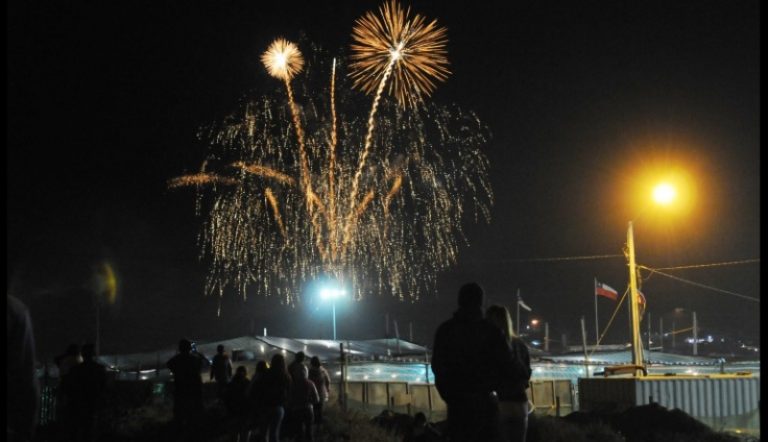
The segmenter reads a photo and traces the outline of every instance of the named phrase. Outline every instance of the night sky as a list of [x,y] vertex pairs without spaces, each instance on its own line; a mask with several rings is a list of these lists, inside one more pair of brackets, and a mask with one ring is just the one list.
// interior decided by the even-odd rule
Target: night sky
[[[513,307],[517,288],[533,312],[522,317],[548,320],[553,338],[579,343],[579,317],[585,314],[590,342],[594,339],[593,278],[622,291],[627,285],[627,265],[622,255],[628,221],[634,218],[638,262],[652,269],[759,259],[759,5],[757,1],[595,2],[455,2],[414,0],[412,8],[448,28],[451,74],[430,99],[476,111],[493,133],[484,150],[490,161],[495,202],[490,225],[466,223],[467,246],[462,247],[457,266],[439,275],[436,294],[424,293],[418,303],[400,302],[385,294],[337,307],[339,338],[383,338],[386,312],[398,321],[403,337],[412,321],[416,342],[431,344],[434,329],[455,310],[457,287],[473,279],[484,286],[490,301]],[[332,54],[347,55],[353,21],[380,2],[347,0],[318,2],[108,2],[87,5],[76,2],[10,2],[8,19],[7,288],[30,306],[41,359],[62,351],[68,343],[94,340],[94,309],[89,292],[83,288],[97,262],[110,261],[119,279],[118,303],[103,310],[102,353],[129,352],[171,347],[182,336],[205,341],[267,331],[272,336],[330,338],[330,308],[309,301],[291,309],[275,298],[225,296],[217,317],[217,298],[203,296],[207,262],[200,260],[197,236],[202,220],[194,215],[194,191],[167,190],[167,179],[198,169],[209,148],[195,138],[197,128],[230,113],[243,95],[270,91],[276,86],[258,59],[275,36],[312,40]],[[676,308],[679,322],[689,321],[694,310],[704,333],[759,340],[759,303],[655,275],[642,282],[655,329],[660,315],[669,323]],[[651,209],[643,210],[636,184],[650,169],[682,169],[689,175],[695,197],[685,214],[665,216]],[[753,298],[760,298],[759,263],[664,271],[681,278]],[[622,308],[606,339],[608,343],[627,342],[626,308]],[[606,323],[616,303],[600,298],[600,327]]]

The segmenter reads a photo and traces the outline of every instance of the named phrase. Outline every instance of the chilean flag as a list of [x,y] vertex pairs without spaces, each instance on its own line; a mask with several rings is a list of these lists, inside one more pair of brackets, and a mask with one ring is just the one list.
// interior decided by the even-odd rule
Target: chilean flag
[[637,291],[638,295],[638,306],[640,309],[641,316],[644,312],[646,308],[647,302],[646,304],[646,299],[643,293],[639,290]]
[[606,284],[597,282],[595,286],[595,294],[601,296],[606,297],[615,301],[618,299],[618,292]]

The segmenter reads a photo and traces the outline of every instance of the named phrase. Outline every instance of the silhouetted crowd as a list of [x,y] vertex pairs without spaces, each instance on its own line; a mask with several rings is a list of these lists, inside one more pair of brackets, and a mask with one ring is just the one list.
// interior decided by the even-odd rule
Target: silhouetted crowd
[[[278,441],[285,437],[300,441],[312,441],[323,418],[323,405],[329,398],[330,377],[316,356],[310,359],[309,368],[305,363],[306,355],[302,352],[297,353],[290,365],[286,365],[285,357],[281,354],[274,355],[269,364],[265,361],[258,361],[253,377],[249,380],[245,366],[239,366],[233,376],[231,362],[223,346],[219,345],[210,365],[210,379],[216,382],[218,399],[223,403],[228,415],[232,438],[238,441]],[[195,349],[189,340],[180,340],[178,354],[169,360],[167,366],[174,375],[174,421],[181,438],[192,437],[203,410],[202,373],[208,363],[207,359]]]
[[[423,413],[417,413],[413,423],[404,435],[408,442],[447,440],[453,442],[507,441],[524,442],[526,437],[529,409],[526,391],[531,375],[530,358],[526,345],[514,334],[510,314],[506,307],[494,305],[483,311],[484,295],[480,285],[469,283],[460,288],[458,300],[459,308],[451,318],[439,326],[435,335],[432,363],[436,387],[448,408],[447,429],[441,434],[427,420]],[[307,366],[305,353],[298,351],[289,366],[282,354],[275,354],[270,362],[258,361],[251,380],[244,365],[233,371],[232,363],[222,344],[218,346],[217,353],[210,362],[187,338],[178,343],[178,353],[165,363],[173,375],[173,431],[178,440],[199,440],[204,420],[203,391],[203,373],[210,368],[210,380],[216,383],[217,400],[226,412],[228,437],[235,441],[276,442],[282,440],[313,441],[323,420],[323,410],[330,394],[330,377],[318,358],[312,357]],[[56,394],[56,422],[58,439],[65,441],[96,441],[98,436],[100,410],[104,407],[107,385],[106,367],[95,361],[95,347],[91,344],[73,345],[55,359],[59,372],[59,384]],[[34,344],[28,311],[17,299],[8,296],[8,347],[20,357],[8,361],[7,441],[31,441],[34,435],[38,388],[34,372]]]

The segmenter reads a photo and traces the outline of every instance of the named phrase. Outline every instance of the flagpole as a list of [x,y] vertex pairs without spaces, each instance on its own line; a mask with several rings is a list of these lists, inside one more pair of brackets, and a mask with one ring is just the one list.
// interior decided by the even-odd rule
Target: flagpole
[[598,316],[597,295],[596,290],[597,286],[596,277],[594,279],[594,288],[593,292],[595,308],[595,346],[597,347],[599,344],[599,335]]

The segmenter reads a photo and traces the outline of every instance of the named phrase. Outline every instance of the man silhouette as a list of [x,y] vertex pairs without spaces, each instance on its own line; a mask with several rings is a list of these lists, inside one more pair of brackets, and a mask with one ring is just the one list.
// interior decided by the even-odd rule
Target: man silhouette
[[186,430],[190,428],[201,415],[203,410],[202,397],[202,380],[201,371],[208,366],[209,362],[202,354],[192,351],[193,345],[187,338],[179,341],[179,353],[170,359],[166,364],[174,376],[174,419],[180,428]]
[[232,365],[229,356],[225,351],[224,345],[217,345],[217,353],[213,358],[210,373],[210,379],[217,381],[217,390],[220,397],[222,396],[226,388],[232,377]]
[[25,441],[32,440],[37,420],[39,386],[35,371],[35,347],[31,320],[27,307],[15,297],[7,295],[7,403],[6,411],[7,421],[7,441]]
[[98,413],[102,406],[105,395],[107,378],[106,367],[95,360],[95,348],[93,344],[84,344],[81,351],[84,361],[70,370],[73,392],[72,403],[76,429],[76,441],[91,441],[96,440],[98,424]]
[[459,308],[451,318],[439,326],[435,335],[432,363],[436,386],[448,409],[448,433],[451,441],[490,441],[498,439],[498,401],[496,393],[500,388],[503,378],[513,371],[512,355],[500,330],[483,318],[483,290],[477,283],[468,283],[460,288],[458,300]]

